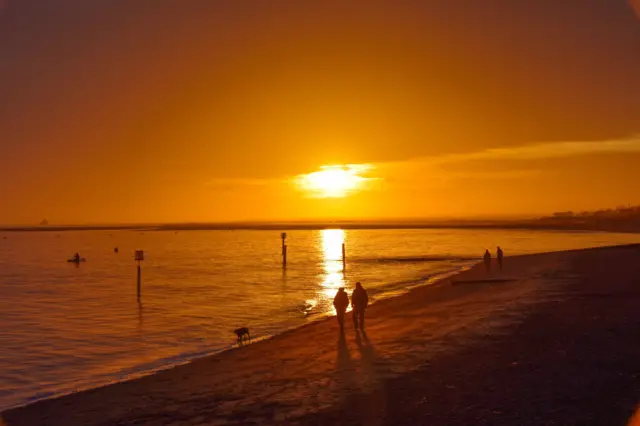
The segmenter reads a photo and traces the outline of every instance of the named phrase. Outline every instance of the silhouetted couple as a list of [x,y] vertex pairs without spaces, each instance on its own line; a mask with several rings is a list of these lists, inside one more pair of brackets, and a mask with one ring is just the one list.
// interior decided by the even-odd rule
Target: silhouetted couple
[[[485,252],[483,259],[484,259],[484,263],[486,270],[488,274],[491,272],[491,254],[488,249]],[[503,266],[503,262],[504,254],[499,245],[497,248],[497,258],[499,269],[502,270]]]
[[[357,282],[351,298],[351,303],[353,311],[353,317],[354,327],[362,329],[364,328],[365,316],[365,311],[368,305],[368,295],[366,291],[362,286],[360,282]],[[335,297],[333,303],[336,310],[338,322],[342,332],[344,329],[344,317],[349,304],[349,298],[344,288],[340,288]]]

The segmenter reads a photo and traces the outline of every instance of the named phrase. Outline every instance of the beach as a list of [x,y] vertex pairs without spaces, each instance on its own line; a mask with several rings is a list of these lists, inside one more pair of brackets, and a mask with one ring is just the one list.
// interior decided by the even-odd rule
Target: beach
[[588,424],[623,425],[630,421],[640,400],[640,344],[637,340],[640,323],[640,245],[507,257],[504,271],[493,271],[489,277],[481,264],[431,286],[419,287],[401,296],[380,301],[368,308],[366,333],[357,333],[348,321],[343,339],[334,318],[312,323],[265,340],[132,381],[120,383],[36,403],[2,413],[5,425],[184,425],[319,424],[372,425],[399,424]]

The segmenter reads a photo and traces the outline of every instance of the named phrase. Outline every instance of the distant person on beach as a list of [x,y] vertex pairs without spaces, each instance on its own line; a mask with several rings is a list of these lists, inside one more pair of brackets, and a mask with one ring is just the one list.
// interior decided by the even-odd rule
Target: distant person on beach
[[73,258],[74,261],[76,262],[80,262],[81,258],[79,254],[80,253],[75,253],[74,257]]
[[349,299],[347,294],[344,288],[339,288],[338,292],[334,298],[333,304],[336,311],[337,317],[338,322],[342,331],[344,328],[344,318],[346,310],[349,304]]
[[483,258],[485,267],[488,274],[491,272],[491,255],[488,249],[485,252],[484,256]]
[[500,271],[503,267],[503,260],[504,254],[499,245],[497,248],[497,259]]
[[352,293],[351,302],[353,310],[353,317],[354,327],[362,329],[364,328],[365,316],[365,311],[368,305],[369,300],[368,295],[366,291],[362,286],[360,282],[356,282],[356,287]]

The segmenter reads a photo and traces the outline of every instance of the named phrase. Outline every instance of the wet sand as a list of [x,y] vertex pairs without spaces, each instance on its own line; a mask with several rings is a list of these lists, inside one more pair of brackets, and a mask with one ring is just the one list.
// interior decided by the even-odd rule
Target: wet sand
[[368,309],[366,333],[358,333],[349,326],[341,339],[335,319],[315,323],[277,337],[143,378],[37,403],[1,414],[7,425],[195,425],[312,424],[379,425],[409,424],[452,425],[537,425],[541,424],[622,425],[629,423],[640,398],[640,245],[506,258],[505,270],[487,277],[482,265],[432,286],[416,289],[409,294],[377,303]]

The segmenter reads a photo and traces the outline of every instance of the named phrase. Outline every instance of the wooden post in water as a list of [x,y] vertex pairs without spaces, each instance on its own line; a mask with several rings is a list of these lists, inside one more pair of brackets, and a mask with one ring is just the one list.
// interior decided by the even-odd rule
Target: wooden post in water
[[281,234],[282,244],[282,264],[283,268],[286,268],[287,264],[287,247],[285,241],[287,236],[286,232],[282,232]]
[[343,270],[347,269],[346,268],[346,247],[344,241],[342,244],[342,256]]
[[283,268],[286,268],[287,266],[287,246],[285,245],[283,249],[283,261],[282,259],[283,264]]
[[141,297],[141,263],[144,259],[144,251],[142,250],[136,250],[134,259],[137,261],[137,296],[139,300]]

